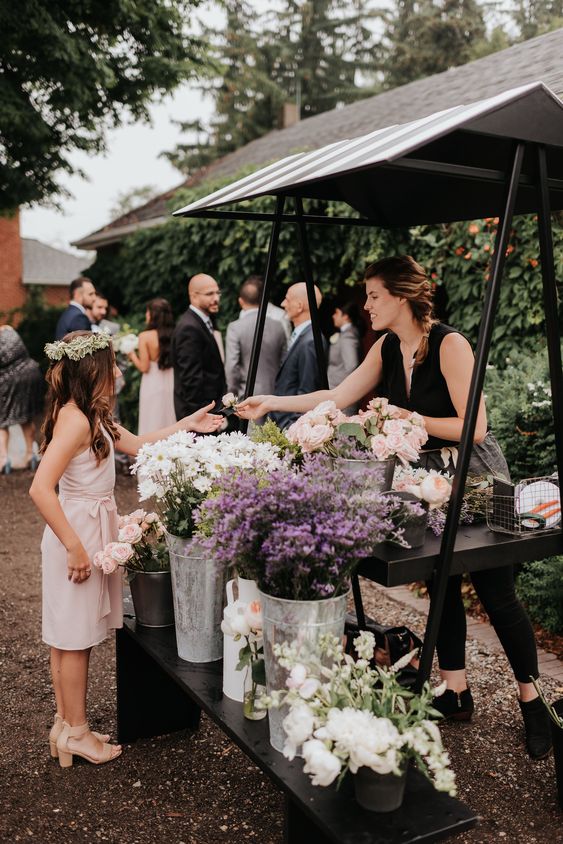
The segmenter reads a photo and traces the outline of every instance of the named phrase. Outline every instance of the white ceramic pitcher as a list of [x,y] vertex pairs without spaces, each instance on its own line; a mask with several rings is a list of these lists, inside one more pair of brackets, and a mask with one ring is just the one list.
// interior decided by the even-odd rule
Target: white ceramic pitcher
[[[244,696],[245,671],[237,671],[236,667],[239,661],[239,653],[244,644],[244,640],[235,641],[232,636],[224,634],[223,657],[223,694],[230,699],[243,703]],[[260,595],[255,581],[238,577],[227,582],[226,586],[227,604],[231,605],[237,599],[247,604],[260,600]],[[238,594],[235,598],[235,588]]]

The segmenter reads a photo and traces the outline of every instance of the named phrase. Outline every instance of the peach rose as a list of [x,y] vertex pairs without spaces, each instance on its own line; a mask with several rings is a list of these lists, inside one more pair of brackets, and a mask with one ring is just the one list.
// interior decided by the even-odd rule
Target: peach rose
[[377,460],[385,460],[391,455],[387,445],[387,439],[384,435],[378,434],[371,438],[370,446]]
[[125,565],[130,560],[134,553],[133,547],[129,543],[121,542],[112,542],[107,545],[105,549],[105,554],[115,561],[119,565]]
[[429,504],[430,509],[438,508],[448,501],[451,493],[451,485],[447,478],[432,469],[429,475],[420,483],[420,497]]
[[252,631],[258,631],[262,630],[263,624],[262,608],[259,601],[252,601],[246,608],[244,614],[245,619]]

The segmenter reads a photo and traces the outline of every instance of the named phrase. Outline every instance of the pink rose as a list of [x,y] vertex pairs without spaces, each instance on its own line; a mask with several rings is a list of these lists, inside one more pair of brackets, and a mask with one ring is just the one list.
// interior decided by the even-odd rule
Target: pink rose
[[371,438],[370,446],[377,460],[384,460],[388,459],[391,453],[387,445],[387,439],[384,435],[378,434]]
[[119,565],[125,565],[131,558],[134,554],[133,548],[129,543],[121,542],[113,542],[106,545],[105,554],[110,557]]
[[332,437],[334,428],[330,425],[310,425],[306,421],[298,420],[287,430],[287,436],[290,441],[298,443],[305,452],[311,452],[319,448]]
[[142,528],[137,523],[131,523],[121,528],[119,532],[118,539],[120,543],[127,543],[134,544],[142,540],[143,536]]
[[396,419],[389,419],[384,422],[383,427],[383,433],[388,434],[403,434],[403,427],[402,420]]
[[388,401],[385,397],[377,397],[368,402],[368,408],[378,414],[387,415]]
[[154,522],[158,521],[158,516],[156,513],[152,512],[146,514],[145,517],[144,521],[149,524],[153,524]]
[[391,454],[397,453],[402,450],[402,449],[405,444],[405,439],[402,433],[394,433],[390,434],[386,437],[386,444],[389,451]]
[[99,551],[94,554],[92,561],[92,564],[96,567],[102,569],[103,567],[103,561],[105,553],[104,551]]
[[252,601],[246,608],[244,614],[245,619],[252,631],[258,631],[262,630],[263,624],[262,608],[259,601]]
[[119,568],[118,564],[112,557],[104,554],[101,567],[104,574],[112,574]]

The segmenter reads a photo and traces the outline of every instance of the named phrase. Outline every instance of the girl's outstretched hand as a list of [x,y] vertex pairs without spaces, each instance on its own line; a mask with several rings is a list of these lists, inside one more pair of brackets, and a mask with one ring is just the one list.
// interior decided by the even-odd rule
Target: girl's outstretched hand
[[273,410],[272,402],[273,396],[269,395],[257,395],[246,398],[236,405],[236,414],[243,419],[254,420],[260,418]]
[[212,433],[218,430],[222,426],[224,421],[223,417],[209,412],[214,406],[214,401],[194,413],[184,418],[182,421],[184,429],[200,433]]

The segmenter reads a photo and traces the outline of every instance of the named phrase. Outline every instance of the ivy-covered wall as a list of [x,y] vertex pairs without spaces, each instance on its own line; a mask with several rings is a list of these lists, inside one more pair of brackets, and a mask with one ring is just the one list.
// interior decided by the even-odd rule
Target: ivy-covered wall
[[[147,301],[158,295],[169,299],[177,316],[187,307],[186,280],[195,272],[208,272],[217,279],[223,294],[219,327],[224,328],[237,312],[237,297],[240,284],[249,274],[264,273],[270,232],[270,223],[171,218],[166,224],[134,233],[118,247],[101,250],[89,273],[125,317],[143,311]],[[316,280],[324,293],[335,292],[344,285],[353,285],[360,282],[367,263],[384,255],[409,252],[424,266],[445,296],[445,312],[448,322],[464,332],[472,342],[476,340],[496,228],[496,219],[435,226],[423,226],[407,230],[379,230],[360,228],[310,226],[308,232]],[[536,218],[517,217],[508,253],[499,311],[494,334],[492,362],[501,366],[514,348],[533,351],[541,346],[544,333]],[[295,226],[284,225],[280,237],[274,301],[281,301],[285,286],[303,277]],[[563,217],[559,214],[554,220],[554,241],[557,277],[563,280]],[[343,204],[308,201],[306,211],[348,216],[351,210]],[[178,208],[217,187],[208,183],[194,190],[177,193],[172,206]],[[252,211],[273,210],[272,200],[264,197],[249,204]]]

